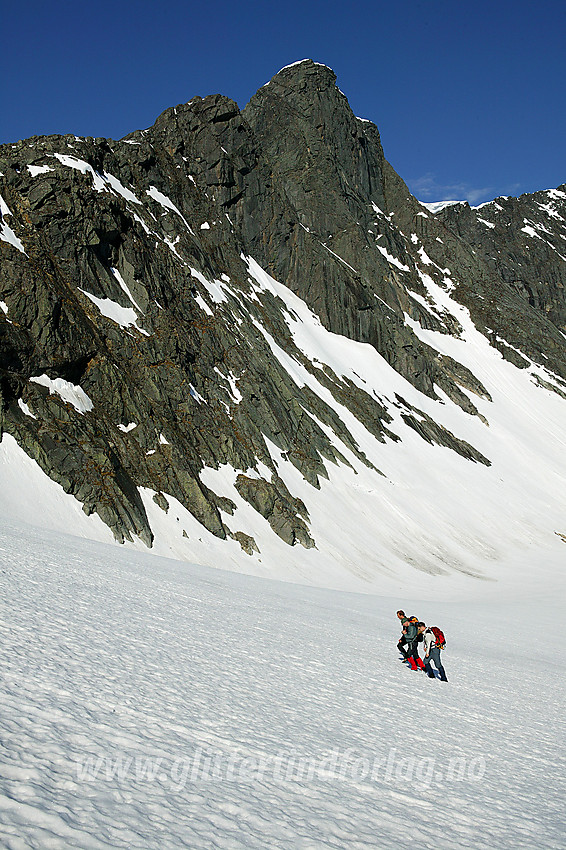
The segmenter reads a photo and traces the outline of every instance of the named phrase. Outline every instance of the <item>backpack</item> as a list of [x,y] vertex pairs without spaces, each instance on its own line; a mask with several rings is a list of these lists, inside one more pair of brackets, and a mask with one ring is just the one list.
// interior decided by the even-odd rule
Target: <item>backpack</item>
[[[407,618],[407,622],[413,625],[417,626],[419,622],[420,622],[418,617],[414,616],[411,616]],[[422,634],[418,632],[418,628],[417,631],[417,635],[415,639],[417,643],[423,642],[424,639]]]
[[430,626],[430,630],[434,635],[436,639],[435,647],[437,645],[440,649],[444,649],[446,645],[444,634],[440,628],[436,626]]

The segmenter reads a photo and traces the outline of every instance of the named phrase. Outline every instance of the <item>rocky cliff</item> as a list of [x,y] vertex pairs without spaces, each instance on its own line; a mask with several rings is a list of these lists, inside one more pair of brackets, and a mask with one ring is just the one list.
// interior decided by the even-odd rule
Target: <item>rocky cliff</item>
[[[247,554],[259,553],[258,541],[240,521],[235,500],[207,485],[203,470],[233,469],[232,488],[286,544],[315,547],[308,506],[292,488],[281,464],[291,464],[316,493],[332,467],[362,465],[380,475],[379,463],[364,450],[357,425],[380,444],[394,445],[412,437],[458,455],[463,463],[489,467],[494,458],[431,412],[429,401],[454,406],[466,422],[471,418],[489,428],[486,409],[493,392],[472,368],[433,340],[465,338],[461,316],[468,315],[476,330],[517,370],[530,370],[540,388],[566,400],[566,186],[517,198],[500,198],[477,209],[457,203],[435,212],[415,199],[384,157],[377,126],[354,116],[330,69],[307,60],[284,69],[258,91],[244,110],[218,94],[167,109],[148,130],[135,132],[119,141],[68,136],[36,137],[0,148],[1,241],[0,246],[0,425],[50,477],[82,503],[85,513],[97,512],[119,541],[140,538],[150,547],[154,535],[143,494],[167,513],[173,496],[215,537],[236,540]],[[295,297],[301,301],[314,325],[373,349],[402,380],[408,392],[382,392],[347,372],[311,358],[301,340]]]

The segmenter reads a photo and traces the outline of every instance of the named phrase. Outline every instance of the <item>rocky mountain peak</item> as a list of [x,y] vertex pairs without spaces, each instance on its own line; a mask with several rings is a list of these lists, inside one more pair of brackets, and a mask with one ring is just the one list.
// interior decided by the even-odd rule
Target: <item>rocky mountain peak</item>
[[330,67],[309,59],[305,59],[287,65],[274,75],[270,81],[260,88],[252,98],[254,102],[269,94],[287,100],[291,105],[307,114],[315,115],[325,100],[337,102],[337,98],[347,99],[336,87],[336,75]]
[[352,193],[361,193],[383,203],[383,189],[381,175],[383,155],[377,130],[370,122],[363,122],[353,115],[346,97],[335,85],[337,75],[326,66],[306,60],[283,69],[265,86],[258,91],[244,110],[244,116],[261,140],[272,162],[276,163],[280,174],[300,177],[303,192],[315,192],[319,189],[317,178],[333,176],[334,188],[346,202]]

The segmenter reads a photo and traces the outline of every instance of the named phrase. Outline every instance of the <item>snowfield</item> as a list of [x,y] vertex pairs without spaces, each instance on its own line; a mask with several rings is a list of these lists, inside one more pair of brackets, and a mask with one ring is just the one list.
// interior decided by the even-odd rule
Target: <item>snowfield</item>
[[[2,684],[0,772],[0,846],[13,850],[48,848],[171,850],[179,848],[309,848],[398,848],[408,843],[420,848],[565,848],[564,675],[559,639],[564,618],[563,601],[547,583],[545,603],[521,590],[483,602],[411,599],[410,584],[403,595],[365,595],[285,583],[184,563],[40,529],[5,517],[0,532]],[[399,606],[444,629],[448,645],[443,655],[449,683],[434,681],[401,665],[396,648],[399,629],[395,611]]]

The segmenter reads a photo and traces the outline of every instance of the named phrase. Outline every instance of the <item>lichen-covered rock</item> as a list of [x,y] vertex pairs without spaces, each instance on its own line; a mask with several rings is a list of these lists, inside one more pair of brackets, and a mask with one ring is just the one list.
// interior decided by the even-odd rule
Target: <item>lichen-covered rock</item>
[[297,541],[307,548],[311,548],[316,544],[309,534],[307,525],[308,515],[304,504],[301,500],[293,498],[281,480],[276,477],[271,483],[263,479],[251,478],[241,474],[236,479],[235,486],[239,494],[255,508],[268,522],[277,535],[287,543],[293,546]]
[[153,501],[167,514],[169,510],[169,502],[162,493],[155,493],[153,497]]
[[241,531],[237,531],[231,536],[238,542],[245,553],[252,556],[256,551],[259,555],[260,551],[253,537]]

